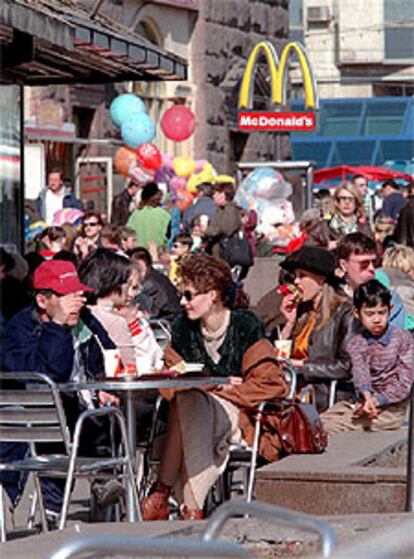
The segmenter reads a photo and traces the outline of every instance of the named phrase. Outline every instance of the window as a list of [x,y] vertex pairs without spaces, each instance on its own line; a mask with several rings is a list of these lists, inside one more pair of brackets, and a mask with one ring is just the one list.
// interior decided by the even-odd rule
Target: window
[[384,0],[384,48],[385,58],[391,60],[397,60],[414,59],[414,47],[413,4],[412,0]]
[[20,236],[20,225],[21,221],[19,213],[19,202],[21,185],[20,180],[20,91],[18,86],[0,86],[0,225],[0,244],[11,245],[18,249],[21,241]]
[[362,103],[357,102],[353,103],[338,103],[326,104],[321,111],[320,124],[321,135],[326,136],[343,136],[356,135],[358,132],[362,107]]
[[291,0],[289,6],[289,40],[304,43],[303,11],[303,0]]
[[381,135],[399,135],[401,132],[407,107],[407,102],[395,103],[384,103],[368,104],[362,132],[362,135],[366,136]]

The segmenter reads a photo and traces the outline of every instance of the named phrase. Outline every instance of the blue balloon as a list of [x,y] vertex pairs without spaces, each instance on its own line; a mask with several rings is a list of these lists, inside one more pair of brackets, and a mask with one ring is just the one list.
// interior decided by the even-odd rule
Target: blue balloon
[[131,116],[140,113],[145,112],[145,104],[139,97],[131,93],[130,93],[120,95],[113,100],[110,106],[110,114],[112,121],[116,126],[121,127],[123,122],[127,121]]
[[151,142],[155,136],[156,130],[155,124],[149,116],[145,113],[138,113],[133,115],[121,125],[121,135],[125,143],[132,148],[136,148],[144,143]]

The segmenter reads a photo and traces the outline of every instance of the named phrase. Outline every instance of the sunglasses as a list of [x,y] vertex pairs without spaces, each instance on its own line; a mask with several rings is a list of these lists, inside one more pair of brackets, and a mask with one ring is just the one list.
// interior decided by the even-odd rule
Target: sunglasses
[[342,196],[338,196],[338,198],[337,198],[339,202],[355,202],[355,198],[354,197]]
[[183,297],[187,302],[191,302],[195,297],[203,293],[194,293],[189,290],[183,290],[185,291],[179,291],[178,294],[180,301]]
[[88,222],[83,224],[85,228],[86,227],[95,227],[99,225],[99,223],[97,222]]
[[364,270],[369,268],[371,265],[375,268],[375,264],[376,258],[360,260],[361,261],[357,260],[351,258],[350,261],[353,262],[358,265],[360,269]]

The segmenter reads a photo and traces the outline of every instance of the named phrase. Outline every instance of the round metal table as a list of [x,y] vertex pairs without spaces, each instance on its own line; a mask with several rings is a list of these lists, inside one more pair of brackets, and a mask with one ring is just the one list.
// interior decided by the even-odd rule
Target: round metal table
[[[57,385],[61,392],[76,392],[82,390],[86,390],[112,392],[117,392],[122,399],[126,420],[128,436],[128,440],[132,456],[136,456],[137,441],[135,400],[139,397],[139,392],[151,390],[157,390],[165,388],[183,388],[194,389],[203,387],[229,384],[228,377],[204,377],[196,376],[192,377],[188,374],[178,375],[179,376],[161,378],[161,375],[156,375],[152,380],[148,374],[145,379],[133,378],[125,378],[98,380],[83,382],[71,382]],[[133,497],[130,493],[127,497],[127,508],[128,520],[132,522],[137,520],[133,503]]]

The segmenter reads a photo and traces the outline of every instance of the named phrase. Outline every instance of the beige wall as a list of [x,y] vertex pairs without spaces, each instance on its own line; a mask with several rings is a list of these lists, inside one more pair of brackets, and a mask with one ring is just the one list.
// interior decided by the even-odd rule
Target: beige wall
[[[401,69],[409,66],[402,64],[393,64],[384,61],[383,0],[303,0],[304,42],[317,78],[319,98],[369,97],[373,96],[373,83],[400,82]],[[329,10],[329,20],[317,23],[310,23],[307,18],[308,7],[327,6]],[[292,83],[296,84],[300,93],[298,74],[295,70],[292,74]],[[412,65],[408,74],[413,75]]]

